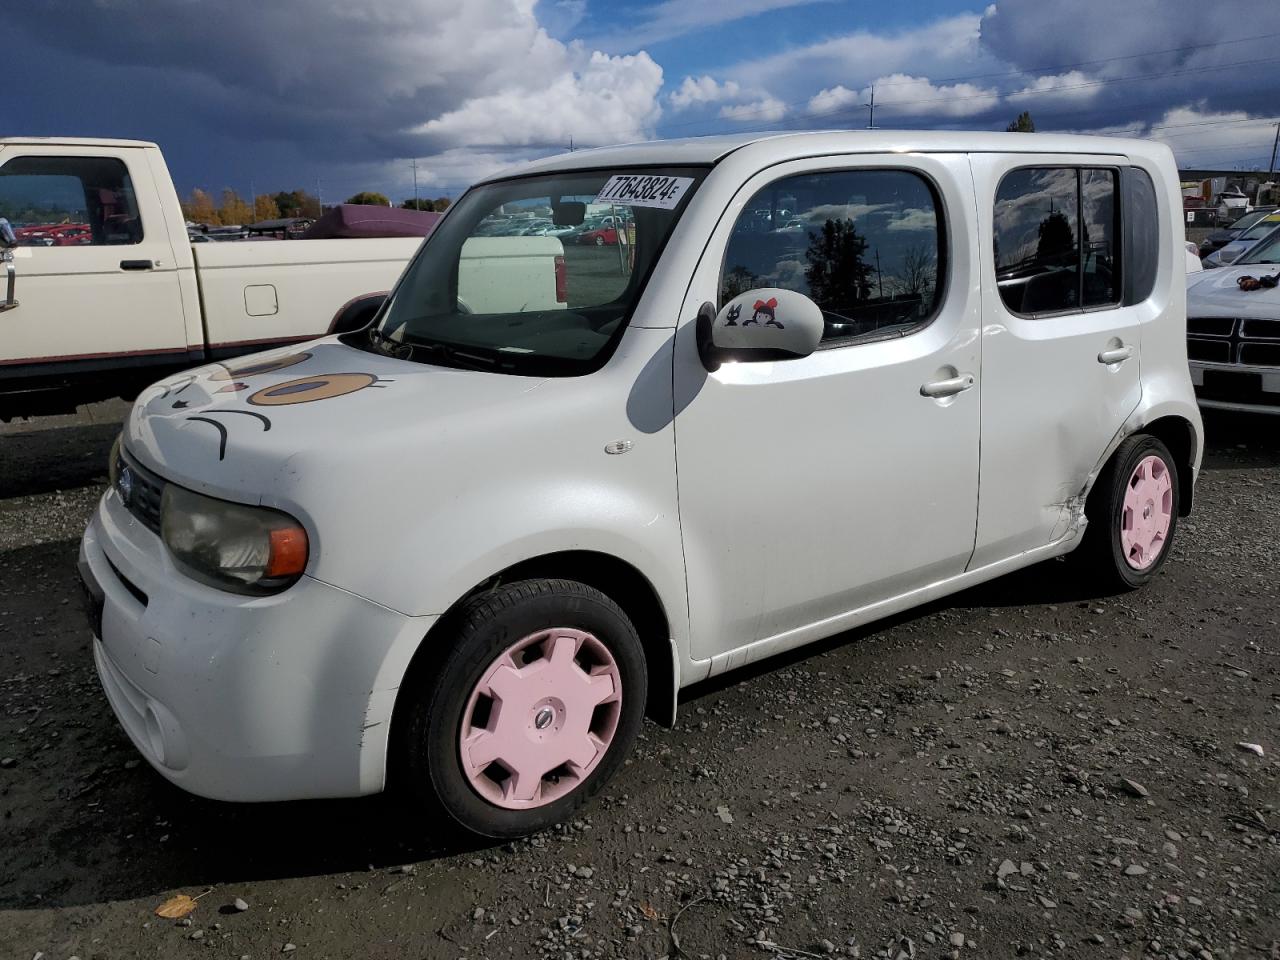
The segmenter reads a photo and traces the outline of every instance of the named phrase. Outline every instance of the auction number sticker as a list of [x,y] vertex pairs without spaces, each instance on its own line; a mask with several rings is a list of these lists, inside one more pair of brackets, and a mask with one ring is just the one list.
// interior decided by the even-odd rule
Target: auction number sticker
[[674,209],[693,182],[694,178],[650,175],[615,175],[608,180],[595,199],[595,203],[610,203],[627,206],[666,209]]

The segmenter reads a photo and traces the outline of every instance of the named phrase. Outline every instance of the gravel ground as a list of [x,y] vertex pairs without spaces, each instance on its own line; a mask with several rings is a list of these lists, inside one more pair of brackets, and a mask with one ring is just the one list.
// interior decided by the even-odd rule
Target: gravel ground
[[[1053,562],[688,693],[676,730],[646,725],[632,761],[571,826],[517,844],[464,846],[385,799],[235,807],[184,796],[141,763],[109,713],[92,671],[75,574],[76,539],[104,481],[101,466],[116,428],[111,423],[3,432],[0,451],[0,956],[24,959],[155,956],[427,958],[760,957],[1280,957],[1280,602],[1280,435],[1271,419],[1215,420],[1195,515],[1183,525],[1170,564],[1145,592],[1117,597],[1087,595]],[[187,920],[159,920],[153,910],[177,892],[202,897]]]

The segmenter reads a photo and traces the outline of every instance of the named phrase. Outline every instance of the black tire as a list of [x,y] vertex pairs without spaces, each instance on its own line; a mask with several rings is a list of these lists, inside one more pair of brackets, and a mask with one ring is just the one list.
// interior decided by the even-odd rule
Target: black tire
[[[535,579],[512,583],[474,597],[452,616],[446,634],[428,639],[442,660],[438,669],[425,670],[413,679],[400,721],[404,732],[397,742],[399,784],[417,806],[441,812],[468,831],[487,838],[510,839],[533,834],[565,820],[605,783],[624,762],[642,723],[647,695],[647,672],[642,644],[630,619],[616,603],[595,588],[570,580]],[[503,808],[481,796],[466,777],[459,751],[459,734],[470,694],[494,660],[514,643],[531,634],[554,627],[569,627],[589,633],[606,646],[617,665],[623,691],[615,730],[607,750],[584,780],[567,794],[543,806],[518,810]]]
[[[1112,592],[1134,590],[1146,584],[1161,568],[1168,558],[1177,529],[1180,500],[1179,478],[1175,462],[1164,442],[1149,434],[1137,434],[1126,439],[1121,443],[1096,481],[1086,505],[1087,526],[1084,539],[1074,558],[1079,574],[1100,588]],[[1157,555],[1147,566],[1139,568],[1130,563],[1121,540],[1125,492],[1138,465],[1149,456],[1159,457],[1170,480],[1172,497],[1170,526]]]

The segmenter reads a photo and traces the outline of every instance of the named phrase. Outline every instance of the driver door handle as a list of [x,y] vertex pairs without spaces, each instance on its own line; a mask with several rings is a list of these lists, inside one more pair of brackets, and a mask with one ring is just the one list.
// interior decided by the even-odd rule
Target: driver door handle
[[927,383],[921,386],[920,391],[921,396],[937,399],[952,396],[971,388],[975,382],[974,374],[962,374],[955,377]]
[[1117,348],[1105,350],[1099,353],[1097,357],[1098,362],[1107,365],[1118,364],[1130,358],[1133,353],[1133,347],[1126,345]]
[[153,269],[154,265],[152,260],[138,259],[136,260],[122,260],[120,263],[120,269],[128,271],[149,270]]

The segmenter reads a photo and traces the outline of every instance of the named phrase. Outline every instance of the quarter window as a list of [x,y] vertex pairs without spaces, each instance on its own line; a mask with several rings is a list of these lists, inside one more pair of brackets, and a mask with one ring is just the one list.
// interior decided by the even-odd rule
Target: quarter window
[[944,263],[943,227],[939,200],[933,187],[920,175],[902,170],[857,170],[798,175],[778,180],[756,193],[738,218],[727,246],[720,282],[721,303],[755,288],[778,287],[806,294],[822,309],[825,321],[824,343],[842,343],[911,333],[928,322],[940,300]]
[[997,192],[994,213],[994,247],[997,285],[1006,308],[1021,314],[1047,314],[1119,303],[1120,280],[1118,179],[1115,170],[1061,167],[1024,169],[1011,172],[1002,181]]
[[9,219],[20,245],[56,247],[136,244],[142,241],[143,231],[132,184],[125,164],[117,158],[79,157],[18,156],[0,166],[0,216]]

